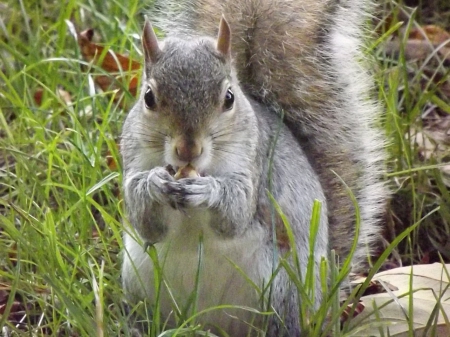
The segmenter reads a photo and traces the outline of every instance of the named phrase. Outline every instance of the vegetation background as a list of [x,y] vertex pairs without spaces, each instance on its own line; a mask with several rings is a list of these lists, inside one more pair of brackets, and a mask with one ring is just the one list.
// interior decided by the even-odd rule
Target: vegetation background
[[[121,183],[119,151],[117,145],[123,119],[134,98],[123,81],[110,80],[138,74],[130,62],[116,75],[84,59],[75,33],[94,28],[94,41],[134,60],[142,60],[139,37],[147,4],[141,0],[67,0],[63,3],[49,0],[8,0],[0,5],[0,335],[55,336],[128,336],[130,316],[125,308],[120,283],[121,218],[123,211],[119,187]],[[379,7],[373,22],[375,26],[369,51],[377,58],[375,73],[378,95],[386,109],[383,126],[389,141],[388,179],[393,191],[392,202],[386,213],[386,245],[407,228],[421,220],[420,225],[398,246],[385,267],[450,260],[450,34],[450,4],[447,0],[403,1],[378,0]],[[115,84],[112,90],[98,90],[101,80]],[[124,95],[117,105],[118,94]]]

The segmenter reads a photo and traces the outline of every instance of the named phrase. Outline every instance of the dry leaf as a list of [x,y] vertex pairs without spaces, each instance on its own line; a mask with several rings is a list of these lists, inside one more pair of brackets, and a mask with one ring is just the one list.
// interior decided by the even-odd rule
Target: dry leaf
[[[118,167],[117,163],[110,150],[108,150],[106,156],[106,163],[109,169],[113,171],[118,169]],[[117,152],[120,152],[120,142],[116,141]]]
[[414,28],[410,30],[409,37],[410,39],[421,40],[428,40],[432,43],[437,45],[444,43],[450,43],[450,33],[446,31],[442,28],[438,26],[434,25],[427,25],[420,28]]
[[448,161],[448,156],[450,145],[450,115],[446,115],[442,116],[437,113],[433,112],[424,117],[424,124],[426,124],[422,130],[414,128],[410,129],[411,140],[412,145],[416,147],[420,157],[424,160],[428,160],[433,159],[439,166],[445,184],[450,187],[450,164]]
[[[69,92],[68,92],[61,87],[58,87],[57,91],[56,92],[63,102],[67,105],[72,105],[72,98]],[[38,87],[34,93],[33,97],[35,102],[37,106],[41,106],[44,92],[44,90],[42,87]]]
[[78,34],[77,38],[83,58],[88,62],[92,62],[111,74],[111,76],[101,75],[96,75],[94,78],[95,83],[104,91],[113,90],[117,90],[117,94],[115,96],[115,101],[123,107],[123,91],[122,87],[126,87],[133,96],[136,96],[138,83],[139,70],[141,66],[139,62],[133,60],[126,56],[113,52],[112,50],[94,43],[92,41],[94,33],[93,29],[88,29]]
[[72,98],[69,92],[68,92],[60,87],[61,88],[58,88],[57,92],[61,99],[68,105],[72,105]]
[[35,102],[37,106],[41,106],[42,104],[43,93],[43,89],[38,87],[34,93],[34,97],[33,97]]
[[[378,274],[373,278],[383,283],[389,283],[399,290],[387,290],[387,292],[361,297],[366,309],[351,322],[355,333],[351,336],[379,336],[388,335],[397,337],[410,336],[408,320],[408,316],[413,320],[414,336],[423,336],[429,320],[431,320],[430,334],[435,324],[437,337],[450,337],[450,326],[445,325],[450,315],[450,292],[448,288],[450,280],[447,275],[450,271],[450,265],[434,264],[428,265],[416,265],[412,267],[405,267],[389,270]],[[409,312],[409,300],[413,301],[413,312]],[[410,282],[412,282],[412,291],[410,291]],[[373,308],[377,308],[375,314]],[[437,318],[432,315],[437,314]]]
[[340,318],[341,324],[341,325],[362,313],[365,309],[365,305],[360,301],[355,305],[357,306],[353,309],[354,304],[352,303],[348,305],[342,313]]
[[[408,40],[404,47],[404,55],[406,60],[422,60],[428,57],[434,51],[437,46],[431,44],[427,41],[421,40]],[[397,55],[400,53],[401,47],[400,47],[402,42],[398,39],[395,39],[384,44],[384,48],[387,54],[392,55]],[[438,52],[445,60],[450,61],[450,47],[441,47]]]
[[[445,60],[450,61],[450,33],[438,26],[434,25],[430,25],[418,28],[414,28],[409,32],[408,39],[404,47],[404,53],[406,60],[424,60],[437,49],[437,54],[441,56]],[[400,51],[402,42],[400,38],[396,38],[387,42],[384,47],[387,53],[397,55]]]

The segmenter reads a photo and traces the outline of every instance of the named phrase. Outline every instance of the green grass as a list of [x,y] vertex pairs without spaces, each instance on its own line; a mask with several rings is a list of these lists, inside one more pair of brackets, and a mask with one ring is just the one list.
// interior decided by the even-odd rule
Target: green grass
[[[130,336],[128,323],[134,319],[125,311],[120,283],[120,260],[123,207],[119,190],[121,182],[120,168],[112,170],[106,162],[109,154],[120,167],[119,151],[116,145],[126,111],[114,104],[110,94],[101,92],[93,85],[92,77],[83,70],[83,61],[75,38],[70,32],[69,19],[78,31],[93,27],[97,37],[117,52],[130,54],[131,59],[141,60],[139,40],[145,1],[132,0],[123,5],[123,1],[69,0],[63,6],[53,1],[9,1],[0,6],[3,25],[0,29],[0,288],[8,293],[4,313],[14,312],[18,302],[26,313],[24,321],[16,326],[6,314],[0,315],[0,327],[7,327],[18,335],[31,331],[28,335],[95,336]],[[450,154],[423,158],[413,140],[416,130],[423,130],[423,112],[434,102],[443,102],[438,108],[442,114],[448,113],[449,98],[442,94],[439,85],[449,78],[442,65],[432,67],[442,78],[438,84],[430,74],[429,66],[383,55],[382,48],[377,48],[379,97],[387,108],[385,130],[390,139],[389,178],[395,192],[389,218],[391,239],[438,207],[438,211],[424,219],[397,250],[404,261],[416,262],[430,252],[445,252],[445,244],[450,237],[450,193],[441,167]],[[333,271],[331,275],[330,297],[314,321],[325,319],[327,308],[332,307],[330,327],[338,334],[340,307],[335,284],[346,276]],[[42,102],[38,105],[34,96],[42,89]],[[133,99],[126,94],[124,104],[129,106]],[[314,336],[320,336],[317,327],[311,326]],[[308,325],[308,317],[311,313],[304,312],[304,322]],[[64,92],[70,93],[70,102],[62,96]],[[92,73],[102,73],[101,69],[93,68]]]
[[[102,326],[107,336],[118,335],[118,331],[126,328],[127,318],[123,311],[120,283],[120,265],[122,204],[119,197],[120,173],[109,169],[105,158],[109,152],[116,162],[120,163],[116,142],[125,112],[112,103],[110,96],[96,90],[87,74],[80,68],[82,61],[76,40],[69,32],[66,20],[72,19],[79,31],[93,26],[104,41],[109,41],[116,51],[130,50],[132,57],[139,59],[137,52],[139,43],[132,34],[138,31],[139,8],[136,1],[125,8],[119,6],[120,2],[91,2],[69,1],[65,7],[53,2],[10,1],[7,5],[6,29],[1,36],[0,151],[11,165],[1,173],[0,225],[2,232],[0,239],[2,267],[0,271],[0,280],[10,292],[7,313],[15,298],[24,304],[31,304],[25,323],[33,326],[37,335],[42,331],[53,334],[65,330],[69,336],[73,330],[84,336],[95,336],[99,320],[97,310],[104,315]],[[71,102],[67,102],[57,93],[61,89],[71,94]],[[35,102],[34,95],[39,89],[43,90],[42,105]],[[8,324],[7,315],[2,315],[0,325]],[[46,317],[40,324],[41,315]]]
[[[399,55],[394,58],[383,55],[383,48],[379,49],[378,56],[380,68],[378,74],[380,101],[386,105],[385,129],[390,142],[388,148],[390,157],[388,164],[390,182],[394,193],[391,204],[388,224],[391,238],[415,223],[426,214],[437,208],[437,212],[425,219],[416,231],[399,248],[402,260],[407,263],[417,263],[425,257],[433,261],[439,261],[438,254],[443,254],[448,262],[450,257],[444,247],[450,236],[450,218],[449,179],[442,168],[449,163],[448,139],[439,139],[445,131],[445,120],[450,115],[449,94],[445,87],[450,79],[448,68],[443,58],[435,55],[426,60],[415,61],[406,59],[403,52],[406,47],[401,47]],[[402,46],[407,42],[408,31],[420,26],[415,19],[425,10],[420,8],[413,11],[388,2],[384,12],[393,17],[391,26],[395,26],[396,20],[402,20],[401,34],[395,33],[402,42]],[[442,15],[446,15],[444,10],[446,5],[442,3]]]

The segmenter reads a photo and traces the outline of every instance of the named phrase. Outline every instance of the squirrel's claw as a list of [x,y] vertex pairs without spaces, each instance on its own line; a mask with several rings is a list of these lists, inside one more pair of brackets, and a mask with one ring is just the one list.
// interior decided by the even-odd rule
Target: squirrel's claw
[[211,177],[201,177],[197,178],[189,178],[181,179],[177,181],[169,182],[166,185],[167,193],[170,199],[175,202],[178,206],[185,207],[196,207],[201,206],[208,205],[211,198],[212,192],[214,185]]

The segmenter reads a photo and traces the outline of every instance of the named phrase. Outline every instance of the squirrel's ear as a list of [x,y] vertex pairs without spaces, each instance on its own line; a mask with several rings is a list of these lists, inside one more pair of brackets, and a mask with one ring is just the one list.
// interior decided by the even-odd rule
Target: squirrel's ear
[[228,23],[224,17],[223,15],[222,17],[219,26],[219,31],[217,39],[217,50],[221,53],[227,58],[225,59],[230,59],[231,57],[231,31]]
[[153,30],[152,26],[149,20],[147,18],[145,22],[142,39],[142,43],[144,51],[145,59],[146,63],[155,63],[159,54],[161,53],[156,35]]

